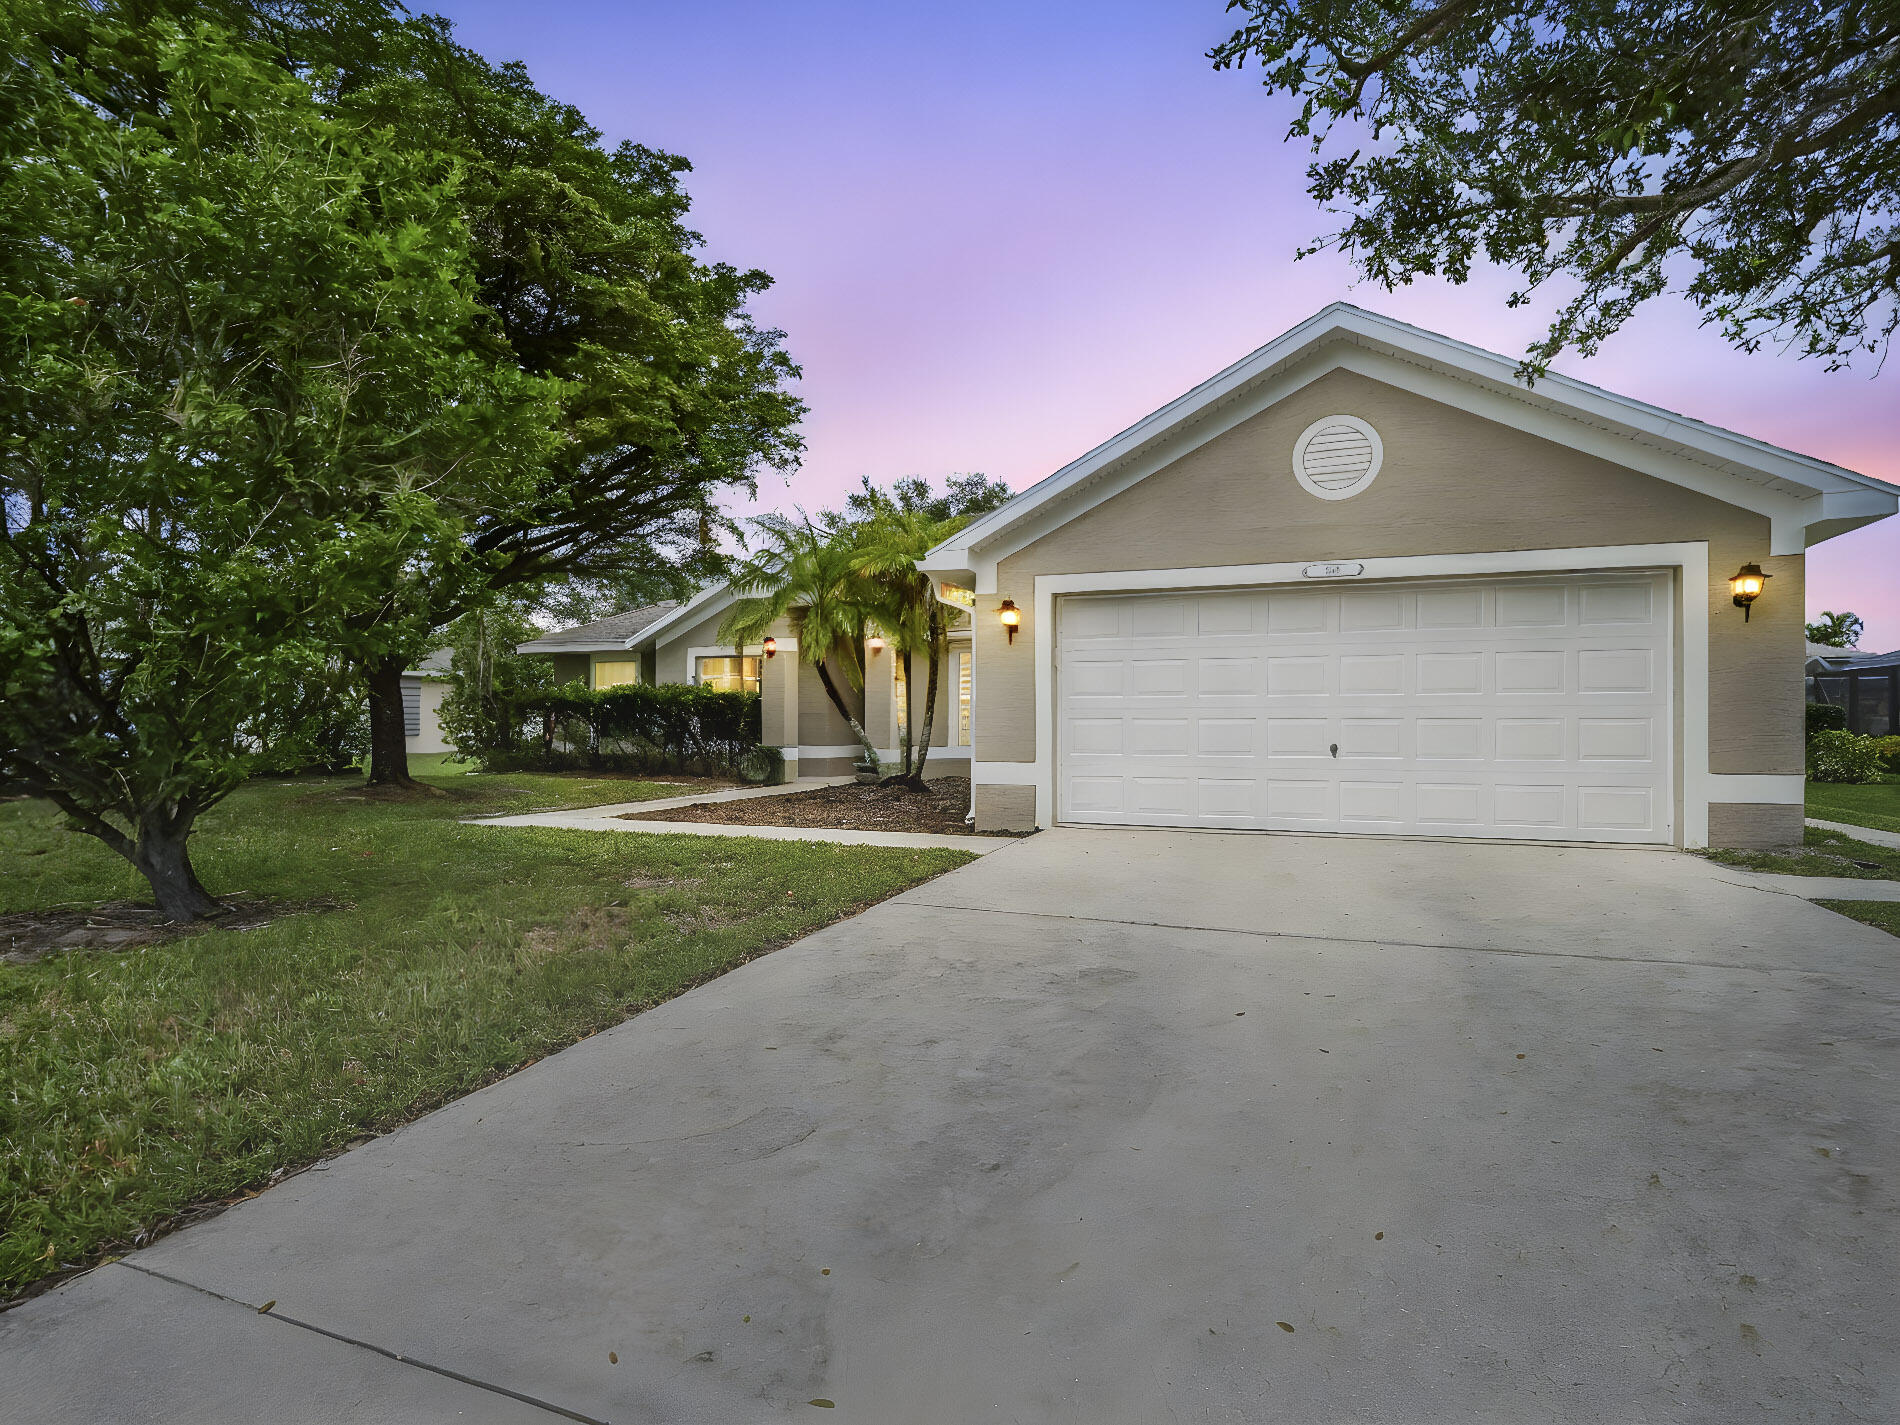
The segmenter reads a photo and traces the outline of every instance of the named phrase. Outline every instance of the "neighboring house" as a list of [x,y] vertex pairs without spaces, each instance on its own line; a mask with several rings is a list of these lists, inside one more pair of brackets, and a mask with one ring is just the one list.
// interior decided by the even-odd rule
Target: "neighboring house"
[[[831,776],[849,773],[861,754],[852,730],[831,703],[814,669],[797,656],[797,635],[790,620],[773,629],[774,652],[768,657],[761,642],[740,648],[718,642],[718,627],[736,598],[726,584],[712,585],[631,640],[630,646],[651,661],[657,681],[739,686],[762,692],[763,741],[782,750],[788,776]],[[973,681],[968,616],[950,632],[949,653],[941,672],[927,775],[966,775],[971,741]],[[879,639],[866,644],[864,688],[856,689],[842,670],[832,667],[833,679],[886,762],[898,758],[906,717],[902,659]],[[921,655],[912,655],[911,676],[918,680],[916,718],[921,732],[927,663]]]
[[[790,621],[773,630],[774,649],[769,657],[762,642],[741,647],[719,642],[718,630],[735,597],[724,583],[705,588],[684,604],[657,605],[548,635],[518,646],[518,652],[553,657],[559,678],[582,678],[593,688],[628,682],[700,684],[762,693],[763,740],[783,751],[787,777],[849,774],[860,753],[852,730],[831,704],[814,670],[797,658],[797,638]],[[972,670],[968,616],[951,633],[950,654],[941,672],[929,770],[941,775],[966,774],[970,755]],[[906,718],[902,659],[876,639],[867,642],[865,688],[855,689],[843,671],[833,668],[834,680],[886,760],[896,760]],[[921,725],[925,659],[913,656],[912,675],[919,681],[917,719]]]
[[453,750],[441,731],[440,706],[450,686],[451,650],[441,649],[430,654],[402,675],[401,684],[404,717],[406,750],[411,754],[443,752]]
[[1840,706],[1846,713],[1849,731],[1878,736],[1900,733],[1900,652],[1875,654],[1809,643],[1807,647],[1807,700]]
[[[1803,819],[1804,560],[1809,546],[1895,513],[1900,492],[1885,483],[1554,374],[1525,387],[1513,360],[1342,304],[1330,307],[964,529],[919,564],[973,601],[974,806],[978,830],[1021,830],[1061,823],[1759,847],[1798,841]],[[1752,565],[1770,578],[1747,612],[1732,599],[1731,577]]]
[[605,688],[629,683],[658,681],[650,665],[643,670],[640,659],[630,652],[630,640],[680,607],[676,602],[662,602],[611,615],[607,618],[551,633],[517,646],[517,653],[549,656],[557,682],[579,681],[589,688]]

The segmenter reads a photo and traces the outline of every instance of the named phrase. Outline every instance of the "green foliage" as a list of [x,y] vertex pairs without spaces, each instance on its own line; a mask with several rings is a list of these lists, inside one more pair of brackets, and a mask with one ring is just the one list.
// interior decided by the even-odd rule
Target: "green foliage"
[[[547,384],[482,356],[453,168],[322,115],[305,86],[218,29],[154,20],[123,26],[110,8],[13,4],[0,95],[1,197],[0,432],[0,780],[47,797],[145,872],[166,909],[185,916],[210,910],[183,850],[194,819],[255,771],[309,756],[311,734],[336,718],[339,649],[374,652],[408,636],[386,614],[394,586],[455,584],[478,556],[465,537],[474,511],[506,509],[520,498],[520,472],[541,462],[552,414]],[[99,100],[136,90],[121,116]]]
[[1781,341],[1836,368],[1865,353],[1881,356],[1900,316],[1900,10],[1890,4],[1641,0],[1558,0],[1530,7],[1503,0],[1406,0],[1383,6],[1349,0],[1229,0],[1245,20],[1210,56],[1220,68],[1259,62],[1267,85],[1300,101],[1289,135],[1311,138],[1317,155],[1334,127],[1345,128],[1344,152],[1309,166],[1311,195],[1347,220],[1313,249],[1339,246],[1369,279],[1391,288],[1434,273],[1462,282],[1478,259],[1519,271],[1532,289],[1556,279],[1573,294],[1526,363],[1536,369],[1568,346],[1589,354],[1641,304],[1687,274],[1686,295],[1740,348]]
[[1846,709],[1832,704],[1809,702],[1806,706],[1805,718],[1807,739],[1811,742],[1818,733],[1834,731],[1845,731],[1847,727]]
[[693,772],[762,781],[773,780],[778,760],[760,749],[761,699],[758,693],[682,684],[631,684],[593,691],[576,681],[523,701],[521,732],[513,746],[476,752],[486,768],[522,767],[610,769],[645,772]]
[[1883,771],[1890,776],[1900,776],[1900,735],[1885,735],[1874,739],[1875,748],[1881,759]]
[[1882,754],[1874,738],[1841,730],[1817,732],[1809,741],[1807,756],[1809,777],[1818,782],[1861,784],[1878,782],[1883,770]]
[[[685,159],[629,142],[608,150],[581,112],[538,91],[518,62],[497,66],[455,42],[446,20],[408,17],[393,5],[371,26],[309,19],[291,43],[328,67],[316,77],[332,110],[424,152],[453,155],[464,177],[456,192],[472,235],[477,297],[488,314],[497,358],[561,382],[560,444],[537,469],[534,500],[479,522],[472,544],[492,564],[491,586],[512,587],[556,578],[673,583],[716,571],[716,553],[703,537],[718,519],[717,496],[731,486],[749,489],[757,469],[793,464],[803,446],[795,432],[805,406],[785,388],[799,373],[783,349],[783,334],[754,324],[746,303],[771,285],[765,273],[697,259],[702,238],[686,226]],[[449,597],[435,607],[444,619],[467,605]]]
[[549,659],[519,654],[514,649],[541,633],[518,605],[502,603],[463,615],[448,628],[453,685],[441,703],[438,715],[444,735],[463,757],[477,760],[520,752],[531,721],[530,706],[553,690],[552,664]]
[[1846,649],[1856,648],[1864,629],[1864,622],[1856,613],[1823,611],[1819,620],[1805,625],[1807,641],[1815,644]]
[[[931,743],[938,686],[946,654],[949,628],[963,614],[937,597],[933,578],[917,569],[917,560],[979,515],[999,507],[1011,497],[1007,485],[980,475],[953,476],[944,495],[933,495],[925,481],[914,478],[898,481],[889,493],[875,488],[867,477],[847,502],[852,521],[840,534],[852,545],[854,567],[869,580],[868,622],[884,631],[897,653],[907,660],[920,653],[927,660],[922,725],[907,715],[906,728],[915,730],[904,746],[901,775],[922,781]],[[907,677],[905,687],[915,701],[915,682]]]
[[[205,819],[200,859],[214,888],[268,885],[281,896],[342,902],[344,909],[290,916],[249,932],[211,930],[166,944],[120,952],[65,952],[28,966],[0,963],[0,1300],[65,1266],[83,1264],[199,1203],[262,1186],[365,1133],[378,1133],[791,940],[970,859],[965,852],[461,825],[458,818],[661,797],[672,789],[628,780],[440,775],[422,771],[434,795],[363,802],[359,783],[250,783]],[[43,802],[0,803],[0,913],[122,896],[136,889],[123,863],[70,832]]]

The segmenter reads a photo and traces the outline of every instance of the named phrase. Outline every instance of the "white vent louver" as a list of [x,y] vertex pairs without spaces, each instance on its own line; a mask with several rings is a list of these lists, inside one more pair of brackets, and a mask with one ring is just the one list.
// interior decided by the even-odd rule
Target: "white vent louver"
[[1376,477],[1382,465],[1383,449],[1380,437],[1368,423],[1351,415],[1333,415],[1315,422],[1302,433],[1296,445],[1293,458],[1294,472],[1303,489],[1325,500],[1342,500],[1363,491]]

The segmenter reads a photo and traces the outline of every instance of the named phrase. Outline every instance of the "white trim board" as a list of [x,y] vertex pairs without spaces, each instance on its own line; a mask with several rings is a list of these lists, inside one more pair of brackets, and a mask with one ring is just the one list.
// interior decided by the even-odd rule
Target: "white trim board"
[[[1053,825],[1055,726],[1055,600],[1065,594],[1216,588],[1275,584],[1352,584],[1399,579],[1487,576],[1642,568],[1680,570],[1677,592],[1681,677],[1674,691],[1681,724],[1679,834],[1683,847],[1707,845],[1709,803],[1731,799],[1727,791],[1716,797],[1708,765],[1709,609],[1708,552],[1706,542],[1670,543],[1362,559],[1363,573],[1349,580],[1314,580],[1303,577],[1304,562],[1036,576],[1034,592],[1036,759],[1033,763],[973,762],[975,781],[1036,787],[1036,825]],[[1007,769],[1029,769],[1033,775],[1008,774]]]
[[[626,640],[624,646],[631,650],[651,644],[657,645],[665,631],[688,621],[695,621],[731,604],[737,598],[731,591],[729,583],[717,583],[700,590],[689,600]],[[723,596],[723,603],[718,602]]]

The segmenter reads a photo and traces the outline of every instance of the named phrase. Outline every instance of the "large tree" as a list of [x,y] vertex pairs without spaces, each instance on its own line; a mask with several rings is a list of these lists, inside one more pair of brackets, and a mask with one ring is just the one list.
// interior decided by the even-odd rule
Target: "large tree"
[[193,869],[187,843],[196,820],[252,771],[301,756],[346,640],[363,655],[385,653],[415,630],[376,619],[392,582],[480,582],[465,512],[526,505],[555,420],[551,384],[494,361],[478,347],[480,312],[463,259],[469,245],[449,167],[322,114],[305,86],[219,28],[54,1],[0,0],[6,22],[0,88],[0,510],[0,782],[49,799],[144,874],[162,910],[184,920],[217,910]]
[[1784,344],[1837,368],[1864,354],[1882,358],[1900,315],[1900,9],[1890,0],[1702,0],[1549,0],[1527,5],[1508,0],[1230,0],[1245,22],[1210,53],[1218,68],[1259,62],[1267,85],[1300,101],[1290,136],[1311,137],[1316,155],[1337,128],[1342,150],[1309,167],[1310,193],[1346,221],[1307,251],[1338,246],[1367,277],[1389,288],[1434,273],[1462,282],[1480,259],[1518,272],[1527,282],[1511,304],[1556,278],[1570,295],[1526,364],[1535,371],[1568,346],[1590,354],[1639,304],[1677,284],[1734,345]]
[[[419,627],[438,627],[476,605],[492,590],[524,590],[575,579],[633,594],[670,580],[677,588],[717,572],[717,500],[735,488],[749,489],[759,467],[792,463],[801,448],[795,430],[805,408],[786,388],[797,372],[782,347],[782,333],[756,326],[746,305],[771,282],[764,273],[698,259],[701,237],[686,226],[685,159],[626,142],[610,150],[580,112],[539,92],[520,64],[495,65],[455,43],[446,21],[429,18],[365,24],[360,6],[309,13],[277,31],[287,53],[308,52],[313,82],[334,112],[389,129],[407,144],[455,155],[465,175],[457,190],[473,240],[476,286],[497,363],[561,382],[560,441],[537,471],[534,499],[472,521],[468,541],[486,575],[480,583],[391,590]],[[365,659],[372,708],[372,780],[405,780],[399,697],[400,656]]]

